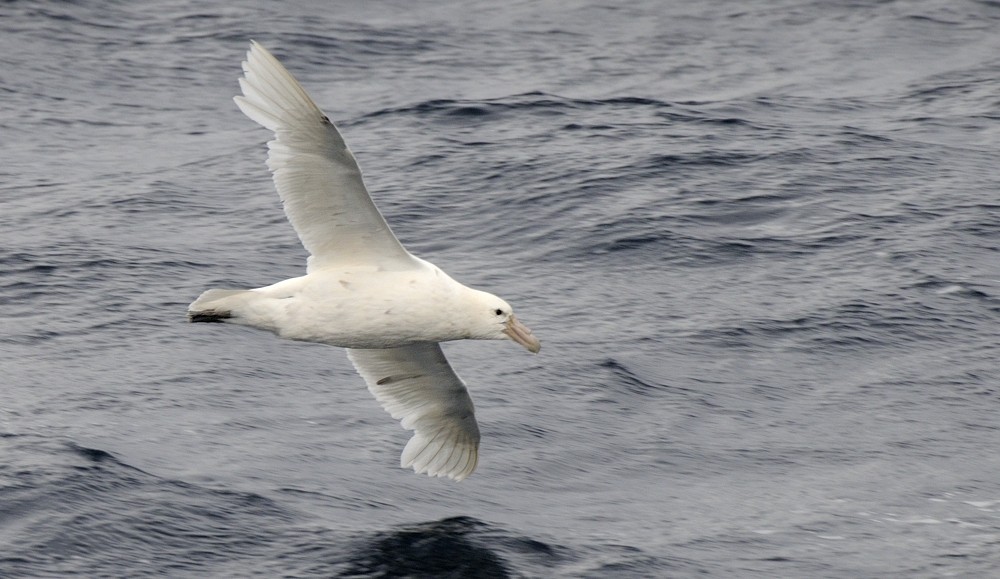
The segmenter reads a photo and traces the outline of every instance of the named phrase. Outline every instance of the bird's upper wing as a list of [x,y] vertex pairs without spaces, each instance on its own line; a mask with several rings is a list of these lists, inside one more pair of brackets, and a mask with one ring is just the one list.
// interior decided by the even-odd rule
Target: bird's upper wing
[[437,343],[427,342],[391,349],[348,349],[348,355],[376,398],[393,417],[400,420],[403,427],[416,431],[402,452],[401,467],[413,467],[416,472],[462,480],[474,471],[478,462],[479,429],[475,419],[473,403],[463,382],[454,372]]
[[233,97],[237,105],[250,118],[275,133],[275,139],[268,143],[269,153],[267,162],[287,216],[310,255],[309,270],[356,265],[377,265],[385,269],[401,269],[414,266],[414,259],[399,242],[369,196],[358,165],[337,129],[316,105],[304,89],[276,58],[256,42],[252,42],[243,65],[244,77],[238,79],[244,96]]

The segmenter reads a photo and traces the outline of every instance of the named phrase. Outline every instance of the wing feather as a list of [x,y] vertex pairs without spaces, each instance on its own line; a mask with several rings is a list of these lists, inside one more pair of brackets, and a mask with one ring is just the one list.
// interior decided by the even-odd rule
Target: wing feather
[[387,349],[348,349],[348,355],[371,392],[393,418],[400,420],[403,427],[415,432],[401,454],[401,467],[413,467],[416,472],[462,480],[471,474],[477,466],[480,435],[474,414],[474,406],[464,383],[452,369],[438,343],[422,343],[404,347]]
[[244,76],[239,81],[243,95],[234,97],[235,102],[248,117],[275,133],[275,139],[268,143],[269,153],[267,162],[286,214],[309,253],[309,271],[331,267],[375,265],[385,269],[403,269],[415,266],[415,260],[399,242],[378,210],[365,187],[359,166],[337,129],[316,105],[305,90],[277,59],[256,42],[252,42],[243,65]]

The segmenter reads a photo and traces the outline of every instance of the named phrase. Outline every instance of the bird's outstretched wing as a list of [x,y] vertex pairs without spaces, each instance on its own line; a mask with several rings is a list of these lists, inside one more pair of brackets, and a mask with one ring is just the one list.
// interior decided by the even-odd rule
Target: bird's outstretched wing
[[359,166],[336,127],[316,105],[304,89],[276,58],[256,42],[252,42],[243,65],[244,76],[238,80],[244,95],[233,97],[237,105],[250,118],[275,133],[275,139],[268,143],[269,153],[267,162],[287,216],[310,255],[309,271],[331,267],[375,265],[385,269],[404,269],[415,266],[414,259],[399,242],[374,204],[364,184]]
[[415,472],[461,480],[472,474],[477,465],[480,435],[474,414],[474,406],[463,381],[453,372],[438,343],[419,343],[414,345],[387,349],[348,349],[348,355],[376,398],[394,418],[400,420],[403,427],[416,431],[402,452],[401,467],[413,467]]

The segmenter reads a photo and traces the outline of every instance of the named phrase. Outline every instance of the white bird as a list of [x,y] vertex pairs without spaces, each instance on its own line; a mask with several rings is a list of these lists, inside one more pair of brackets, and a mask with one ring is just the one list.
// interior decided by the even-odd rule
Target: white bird
[[438,342],[463,339],[511,339],[536,354],[541,343],[518,321],[509,305],[497,296],[461,285],[431,263],[411,255],[396,238],[368,194],[358,164],[337,129],[283,65],[257,42],[251,43],[239,82],[243,95],[234,97],[236,104],[250,118],[276,134],[269,147],[267,163],[288,218],[309,254],[306,275],[251,290],[209,289],[187,308],[191,322],[228,322],[264,329],[287,339],[322,343],[347,348],[347,354],[375,397],[391,415],[414,433],[401,454],[401,468],[412,467],[415,472],[463,480],[477,468],[480,436],[472,402],[465,385],[446,360]]

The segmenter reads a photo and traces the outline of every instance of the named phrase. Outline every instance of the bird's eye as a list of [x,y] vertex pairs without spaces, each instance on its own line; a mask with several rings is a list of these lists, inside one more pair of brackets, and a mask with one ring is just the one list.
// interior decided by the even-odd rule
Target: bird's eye
[[496,309],[495,312],[496,315],[499,316],[503,315],[503,310],[501,309]]

